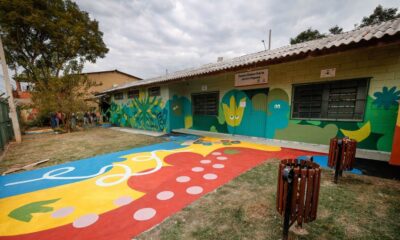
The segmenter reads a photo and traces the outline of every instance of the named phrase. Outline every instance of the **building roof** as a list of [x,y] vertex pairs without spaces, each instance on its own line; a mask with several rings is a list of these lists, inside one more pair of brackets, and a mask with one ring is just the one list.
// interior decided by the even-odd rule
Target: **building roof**
[[131,83],[127,83],[115,88],[109,89],[103,92],[104,93],[122,90],[128,88],[159,83],[164,83],[169,81],[202,75],[252,65],[263,62],[270,62],[274,60],[284,60],[294,56],[320,51],[332,49],[341,49],[341,47],[352,45],[357,45],[385,37],[395,36],[400,36],[400,18],[398,18],[393,20],[374,25],[368,26],[339,34],[335,35],[330,35],[326,37],[319,39],[281,47],[276,49],[258,52],[214,63],[204,65],[197,68],[193,68],[175,72],[170,74]]
[[137,77],[133,75],[120,71],[116,69],[115,70],[99,71],[95,72],[91,72],[81,73],[85,75],[85,74],[89,75],[90,74],[95,74],[110,73],[117,73],[121,74],[134,78],[138,80],[142,80],[142,78]]

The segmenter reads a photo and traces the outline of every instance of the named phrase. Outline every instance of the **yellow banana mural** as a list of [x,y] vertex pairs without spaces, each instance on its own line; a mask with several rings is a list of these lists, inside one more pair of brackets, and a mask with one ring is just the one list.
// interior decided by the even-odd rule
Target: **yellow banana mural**
[[243,115],[245,106],[244,103],[246,102],[246,98],[242,98],[239,103],[239,106],[237,106],[236,101],[234,96],[231,96],[230,99],[230,105],[228,108],[227,104],[223,103],[223,108],[225,119],[228,125],[234,127],[240,125]]
[[357,130],[348,130],[340,129],[340,130],[345,136],[355,140],[358,142],[360,142],[364,140],[370,135],[371,131],[371,125],[369,120],[366,124]]

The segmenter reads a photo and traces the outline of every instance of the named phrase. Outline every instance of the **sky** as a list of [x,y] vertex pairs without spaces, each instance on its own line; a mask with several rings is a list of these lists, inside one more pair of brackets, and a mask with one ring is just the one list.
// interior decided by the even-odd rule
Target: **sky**
[[238,1],[230,0],[145,0],[141,1],[133,0],[76,0],[77,4],[93,18],[99,21],[100,29],[104,34],[104,40],[109,49],[109,53],[104,59],[100,59],[94,64],[86,64],[84,71],[97,71],[117,69],[142,78],[149,78],[165,74],[167,69],[172,72],[217,61],[217,57],[230,58],[264,50],[262,39],[268,40],[268,29],[272,29],[272,48],[288,45],[290,38],[309,27],[325,32],[331,27],[337,24],[346,31],[354,29],[354,24],[361,22],[362,17],[370,15],[378,4],[388,7],[400,7],[399,0],[376,1],[372,0],[337,0],[333,1],[313,0],[289,0],[285,1],[257,0]]
[[[399,0],[387,0],[383,1],[369,0],[337,0],[333,1],[323,0],[288,0],[284,1],[258,0],[239,1],[235,0],[138,0],[75,0],[81,9],[88,12],[91,18],[99,22],[100,29],[104,34],[103,39],[109,49],[108,53],[104,59],[98,59],[96,63],[86,63],[84,72],[112,70],[116,69],[145,79],[165,74],[167,68],[170,73],[176,71],[198,66],[217,61],[218,56],[227,59],[246,54],[264,50],[263,39],[267,42],[268,36],[268,29],[272,29],[272,49],[289,44],[290,38],[310,27],[326,33],[330,27],[338,25],[346,31],[352,30],[355,24],[360,23],[363,16],[369,16],[375,7],[379,4],[386,8],[391,7],[400,7]],[[0,91],[3,84],[0,82]]]

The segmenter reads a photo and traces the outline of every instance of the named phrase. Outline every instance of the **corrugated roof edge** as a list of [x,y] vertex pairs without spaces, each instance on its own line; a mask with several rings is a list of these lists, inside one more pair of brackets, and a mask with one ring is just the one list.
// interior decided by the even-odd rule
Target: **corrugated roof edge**
[[374,39],[379,39],[385,36],[391,36],[400,33],[400,18],[398,18],[393,20],[374,25],[364,27],[335,35],[330,35],[324,38],[296,44],[284,46],[276,49],[252,53],[219,62],[206,64],[201,66],[178,71],[167,75],[142,80],[142,81],[127,83],[115,88],[108,89],[102,92],[103,93],[111,92],[139,86],[165,82],[187,77],[192,77],[207,74],[214,72],[240,67],[264,61],[280,59],[306,53],[334,48],[364,41],[368,42]]

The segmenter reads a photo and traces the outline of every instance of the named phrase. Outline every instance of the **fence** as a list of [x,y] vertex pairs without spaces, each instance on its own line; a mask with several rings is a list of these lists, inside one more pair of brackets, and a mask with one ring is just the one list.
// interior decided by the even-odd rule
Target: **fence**
[[9,109],[8,104],[6,99],[0,97],[0,152],[2,152],[7,144],[13,137],[13,133],[11,120],[9,117]]

